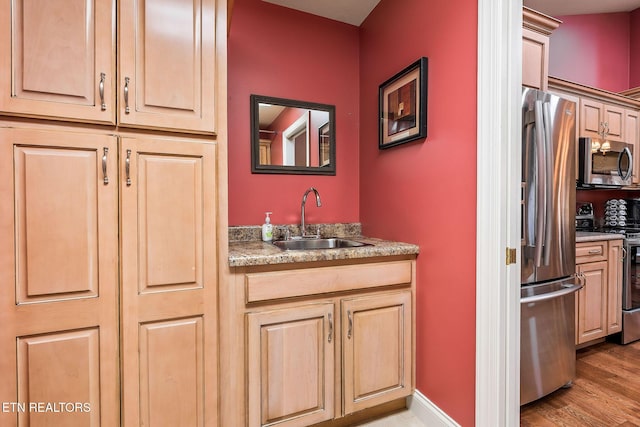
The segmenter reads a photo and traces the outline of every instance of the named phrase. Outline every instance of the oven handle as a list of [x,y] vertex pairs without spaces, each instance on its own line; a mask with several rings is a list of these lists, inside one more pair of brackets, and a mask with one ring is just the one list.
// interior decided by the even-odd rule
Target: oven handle
[[[628,180],[631,175],[632,175],[633,167],[632,163],[633,161],[631,152],[628,147],[625,147],[621,152],[618,158],[618,171],[619,175],[624,181]],[[625,155],[628,157],[629,161],[629,167],[627,172],[623,177],[622,166],[621,168],[622,159]]]
[[527,297],[521,298],[520,303],[522,304],[535,303],[549,300],[561,297],[578,291],[583,288],[582,284],[578,285],[572,285],[567,287],[563,287],[562,289],[548,293]]

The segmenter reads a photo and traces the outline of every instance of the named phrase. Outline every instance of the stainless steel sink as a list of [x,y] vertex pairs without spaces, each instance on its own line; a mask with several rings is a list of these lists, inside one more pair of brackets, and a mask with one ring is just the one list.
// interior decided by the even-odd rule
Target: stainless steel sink
[[370,246],[370,244],[352,240],[339,238],[309,238],[305,239],[281,240],[273,242],[274,245],[283,250],[306,250],[327,249],[350,248],[366,246]]

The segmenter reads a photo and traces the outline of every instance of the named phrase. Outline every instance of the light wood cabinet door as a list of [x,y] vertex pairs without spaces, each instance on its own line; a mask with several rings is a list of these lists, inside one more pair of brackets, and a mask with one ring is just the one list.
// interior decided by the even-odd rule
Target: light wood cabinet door
[[603,111],[604,107],[602,103],[586,98],[582,98],[580,104],[580,127],[579,136],[584,137],[600,138],[600,134],[602,130],[602,125],[604,117],[604,113]]
[[577,292],[577,344],[581,344],[592,340],[598,338],[604,337],[607,333],[607,306],[608,290],[607,286],[608,272],[608,265],[607,261],[601,261],[576,265],[577,272],[584,274],[584,285],[582,289]]
[[123,413],[123,426],[155,425],[188,426],[217,426],[217,323],[216,319],[217,293],[215,206],[216,145],[174,140],[123,138],[120,146],[121,238],[121,318]]
[[248,376],[248,426],[253,427],[273,425],[292,427],[302,427],[334,418],[334,353],[335,332],[333,323],[334,303],[322,303],[292,308],[247,314]]
[[535,31],[523,27],[522,33],[523,53],[522,76],[522,81],[523,85],[533,88],[543,90],[547,90],[548,73],[549,44],[549,37]]
[[[0,425],[114,426],[119,424],[118,353],[118,320],[117,287],[118,281],[117,142],[114,136],[4,128],[0,132],[0,293],[0,401],[27,405],[0,412]],[[54,405],[47,411],[45,406],[32,408],[39,402]]]
[[623,267],[622,240],[614,240],[609,241],[608,252],[608,289],[607,312],[607,335],[622,331],[622,283]]
[[625,137],[625,142],[632,144],[634,156],[633,159],[633,184],[640,184],[640,111],[626,108],[624,121],[625,129],[624,133]]
[[118,120],[121,125],[198,132],[215,132],[215,84],[217,71],[215,61],[215,36],[216,0],[124,0],[119,2],[119,105]]
[[625,136],[624,132],[625,126],[624,122],[625,118],[625,112],[624,108],[607,104],[603,104],[604,106],[603,116],[605,129],[608,133],[608,139],[615,141],[625,141]]
[[344,413],[349,414],[393,399],[409,396],[412,392],[412,330],[411,294],[408,290],[396,293],[347,299],[342,302],[343,389]]
[[114,0],[69,0],[61,1],[15,0],[4,2],[0,8],[0,52],[3,52],[0,67],[0,111],[10,114],[68,120],[115,124],[115,65]]

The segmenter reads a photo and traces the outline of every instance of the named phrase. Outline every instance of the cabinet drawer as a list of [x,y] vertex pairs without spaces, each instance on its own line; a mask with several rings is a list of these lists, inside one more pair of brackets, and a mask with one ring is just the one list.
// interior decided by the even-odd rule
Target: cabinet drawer
[[597,242],[585,242],[576,244],[576,263],[578,264],[588,262],[603,261],[607,260],[607,251],[608,245],[607,241],[599,241]]
[[403,261],[317,268],[246,274],[245,281],[247,302],[252,302],[308,295],[320,294],[393,285],[410,285],[412,281],[412,261]]

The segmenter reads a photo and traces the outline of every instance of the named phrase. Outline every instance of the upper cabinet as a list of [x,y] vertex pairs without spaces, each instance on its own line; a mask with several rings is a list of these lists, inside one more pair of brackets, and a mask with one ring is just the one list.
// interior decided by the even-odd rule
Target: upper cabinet
[[14,115],[111,124],[115,124],[115,35],[114,22],[115,0],[75,0],[59,1],[18,0],[4,3],[0,7],[0,50],[4,53],[0,57],[0,111]]
[[63,2],[42,2],[34,0],[17,0],[0,7],[0,26],[4,31],[0,36],[0,50],[12,53],[3,57],[0,66],[0,110],[11,115],[118,125],[132,127],[183,131],[199,133],[212,133],[216,132],[215,109],[216,60],[215,55],[216,0],[121,0],[116,7],[116,0],[70,0]]
[[522,77],[523,85],[537,89],[543,90],[547,90],[549,51],[549,36],[559,25],[561,21],[525,7],[523,7],[523,54]]

